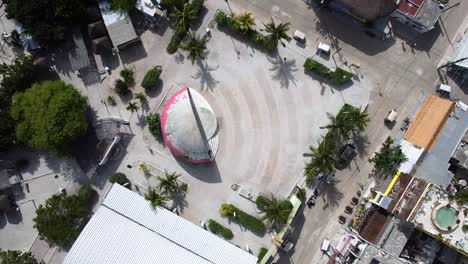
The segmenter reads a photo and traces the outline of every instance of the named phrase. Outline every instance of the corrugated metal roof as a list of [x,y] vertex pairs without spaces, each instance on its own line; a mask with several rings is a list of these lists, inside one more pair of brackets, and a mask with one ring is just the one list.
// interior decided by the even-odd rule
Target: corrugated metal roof
[[241,263],[252,264],[257,262],[256,257],[194,224],[161,207],[153,209],[143,197],[115,183],[104,201],[101,207],[91,219],[69,252],[65,260],[64,264],[100,263],[123,263],[127,264],[138,263],[216,263],[222,264]]

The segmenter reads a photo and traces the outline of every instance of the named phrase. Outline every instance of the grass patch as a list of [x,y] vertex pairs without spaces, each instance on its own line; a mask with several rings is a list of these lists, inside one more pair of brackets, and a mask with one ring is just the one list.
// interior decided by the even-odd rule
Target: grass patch
[[212,219],[211,218],[208,222],[208,227],[211,232],[215,234],[217,234],[225,238],[226,239],[232,239],[234,235],[230,229],[225,227],[214,220]]
[[231,204],[222,203],[221,207],[220,212],[223,217],[227,217],[243,226],[245,228],[257,234],[262,235],[266,233],[266,227],[264,223],[259,219],[243,211]]
[[268,251],[268,249],[263,247],[262,248],[261,247],[258,255],[258,259],[257,263],[259,263],[261,261]]
[[334,72],[326,66],[316,61],[311,58],[307,58],[303,66],[307,70],[311,71],[318,75],[323,77],[332,82],[339,85],[344,84],[352,80],[353,74],[339,67],[337,67]]

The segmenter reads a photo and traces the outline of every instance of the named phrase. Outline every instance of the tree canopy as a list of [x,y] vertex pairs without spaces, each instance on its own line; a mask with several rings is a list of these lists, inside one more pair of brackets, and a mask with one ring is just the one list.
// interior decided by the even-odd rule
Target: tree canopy
[[23,91],[31,86],[36,79],[36,74],[33,63],[33,60],[31,56],[23,56],[15,59],[14,63],[10,64],[6,64],[4,63],[0,65],[0,78],[1,76],[0,85],[0,149],[5,150],[14,142],[15,136],[15,125],[14,121],[10,116],[10,109],[13,94],[18,91]]
[[44,46],[60,41],[64,39],[64,34],[68,26],[75,24],[75,22],[79,22],[83,15],[84,11],[84,1],[76,0],[4,0],[6,7],[7,18],[16,20],[23,24],[24,30],[30,33]]
[[88,126],[86,118],[87,104],[86,98],[82,96],[73,86],[62,81],[47,81],[39,84],[35,84],[29,89],[24,92],[17,93],[14,97],[14,102],[11,108],[11,115],[14,120],[17,121],[16,138],[19,142],[27,144],[33,148],[40,149],[49,150],[58,155],[70,155],[71,145],[76,138],[85,134]]
[[396,171],[396,170],[399,165],[407,160],[407,158],[401,149],[401,145],[394,145],[394,140],[388,136],[381,148],[379,152],[376,152],[373,158],[369,160],[369,161],[374,163],[376,171],[382,175],[387,175],[392,173]]
[[0,263],[3,264],[37,264],[37,262],[30,252],[24,252],[17,250],[8,250],[6,251],[0,251]]
[[40,237],[52,244],[64,247],[69,246],[79,235],[80,229],[91,212],[90,201],[94,192],[90,185],[85,185],[79,189],[78,195],[72,195],[68,196],[64,193],[54,195],[46,201],[44,205],[40,205],[36,212],[36,216],[33,220],[34,222],[34,226],[38,231]]
[[111,8],[114,10],[118,10],[128,12],[135,8],[136,0],[111,0],[110,2],[111,4]]
[[278,200],[272,193],[270,198],[263,196],[258,196],[256,200],[256,204],[258,209],[263,212],[265,219],[274,227],[279,227],[286,224],[292,209],[293,209],[293,206],[289,200]]

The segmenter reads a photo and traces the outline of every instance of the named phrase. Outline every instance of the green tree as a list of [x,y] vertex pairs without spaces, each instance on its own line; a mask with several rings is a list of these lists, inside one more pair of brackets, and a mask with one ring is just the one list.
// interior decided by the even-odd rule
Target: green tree
[[203,60],[205,59],[205,54],[207,40],[205,36],[201,38],[196,35],[195,32],[191,31],[188,36],[188,37],[187,41],[180,46],[181,48],[189,53],[187,57],[191,60],[192,64],[198,59]]
[[143,92],[139,92],[134,95],[135,99],[139,100],[141,105],[143,105],[147,103],[148,101],[145,94]]
[[312,146],[309,147],[310,152],[302,154],[305,157],[310,157],[311,161],[307,163],[305,168],[306,178],[306,183],[311,184],[314,177],[319,174],[329,175],[335,173],[336,153],[336,143],[333,137],[326,135],[317,148]]
[[125,174],[120,172],[115,172],[109,179],[109,181],[112,183],[117,183],[123,186],[126,186],[126,188],[131,189],[130,181],[129,180]]
[[136,112],[136,110],[137,112],[139,108],[136,102],[129,102],[126,109],[132,113]]
[[125,68],[120,71],[120,75],[123,79],[124,82],[128,85],[129,85],[134,82],[134,70],[130,68],[123,67]]
[[33,60],[32,56],[23,56],[15,59],[14,64],[6,64],[4,63],[0,65],[0,76],[2,77],[0,82],[0,86],[8,91],[10,96],[19,91],[23,91],[28,88],[30,88],[36,79],[36,74],[35,69],[33,64]]
[[176,21],[175,25],[181,30],[185,32],[186,31],[188,30],[190,24],[197,16],[196,12],[191,7],[188,3],[185,3],[182,9],[180,9],[176,7],[175,6],[174,11],[171,15]]
[[160,6],[164,9],[166,9],[169,13],[173,12],[177,7],[179,10],[183,9],[184,4],[188,2],[189,1],[183,0],[161,0],[160,2]]
[[110,1],[111,9],[121,11],[128,12],[135,8],[136,2],[136,0],[112,0]]
[[407,158],[401,149],[401,145],[394,145],[394,141],[391,137],[387,137],[380,150],[380,151],[375,153],[374,157],[369,160],[370,162],[374,163],[375,168],[377,172],[381,175],[388,175],[394,173],[397,169],[399,165],[407,160]]
[[280,227],[286,223],[293,207],[290,201],[286,200],[278,200],[272,193],[270,199],[261,195],[257,197],[256,202],[257,208],[264,213],[264,218],[270,223],[272,227]]
[[36,211],[36,216],[33,220],[34,226],[37,230],[41,239],[43,239],[52,244],[64,247],[71,245],[78,236],[80,232],[80,229],[91,212],[90,200],[94,192],[89,185],[84,185],[79,191],[78,195],[72,195],[68,196],[64,193],[56,194],[47,200],[44,205],[40,205]]
[[84,1],[70,0],[4,0],[3,2],[6,6],[5,10],[9,19],[14,19],[22,23],[24,30],[31,34],[40,42],[42,46],[48,46],[64,39],[64,33],[69,26],[79,23],[83,16],[84,10]]
[[173,194],[181,190],[181,188],[178,182],[178,177],[179,179],[180,175],[175,173],[176,172],[170,173],[169,174],[166,170],[165,173],[165,177],[156,176],[159,182],[159,186],[158,187],[159,189],[164,195]]
[[367,109],[362,110],[361,108],[357,108],[353,107],[353,109],[350,114],[350,118],[354,129],[358,131],[363,131],[367,126],[370,121],[369,115],[368,114]]
[[130,91],[128,87],[128,84],[123,80],[119,79],[117,80],[116,80],[114,89],[116,93],[120,96],[124,96],[128,94]]
[[277,25],[275,23],[273,19],[274,18],[271,18],[271,22],[267,24],[263,24],[265,28],[264,31],[268,32],[269,33],[268,37],[270,41],[272,41],[274,47],[277,47],[278,43],[281,43],[285,48],[286,44],[282,41],[285,40],[289,42],[291,38],[287,33],[289,29],[290,23],[281,23]]
[[0,263],[3,264],[37,264],[37,262],[30,252],[24,252],[17,250],[8,250],[6,251],[0,251]]
[[33,63],[33,60],[31,56],[23,56],[15,59],[14,63],[10,64],[6,64],[4,63],[0,65],[0,140],[0,149],[5,150],[12,145],[15,139],[15,123],[10,114],[10,109],[12,102],[12,97],[15,92],[22,91],[31,87],[36,78],[36,74]]
[[239,30],[244,34],[245,34],[255,25],[256,25],[255,19],[253,18],[251,13],[247,12],[244,12],[239,15],[235,17],[235,24],[238,29]]
[[145,195],[145,199],[149,201],[152,207],[155,208],[158,206],[165,207],[168,200],[168,199],[166,196],[158,194],[155,190],[150,187]]
[[352,120],[346,117],[348,116],[344,115],[340,115],[336,117],[329,113],[327,113],[327,115],[330,121],[330,124],[319,128],[323,129],[327,129],[336,137],[342,137],[345,141],[349,140],[349,134],[350,132],[353,128]]
[[71,144],[79,137],[86,133],[88,126],[86,118],[86,114],[88,106],[86,100],[73,86],[62,81],[47,81],[39,84],[35,84],[29,89],[24,92],[17,93],[14,97],[14,102],[11,109],[11,116],[17,123],[16,134],[16,138],[19,142],[27,144],[33,148],[40,149],[49,150],[58,155],[65,155],[70,154],[71,148]]
[[161,127],[161,123],[160,114],[158,113],[151,113],[147,115],[145,120],[148,126],[148,128],[151,134],[158,140],[160,140],[162,135]]

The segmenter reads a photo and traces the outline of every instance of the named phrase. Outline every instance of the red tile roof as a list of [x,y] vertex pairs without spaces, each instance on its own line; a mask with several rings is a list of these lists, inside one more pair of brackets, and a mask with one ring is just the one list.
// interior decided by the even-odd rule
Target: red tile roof
[[412,16],[416,16],[420,8],[426,0],[403,0],[400,5],[398,9],[403,13],[404,13],[408,14]]

